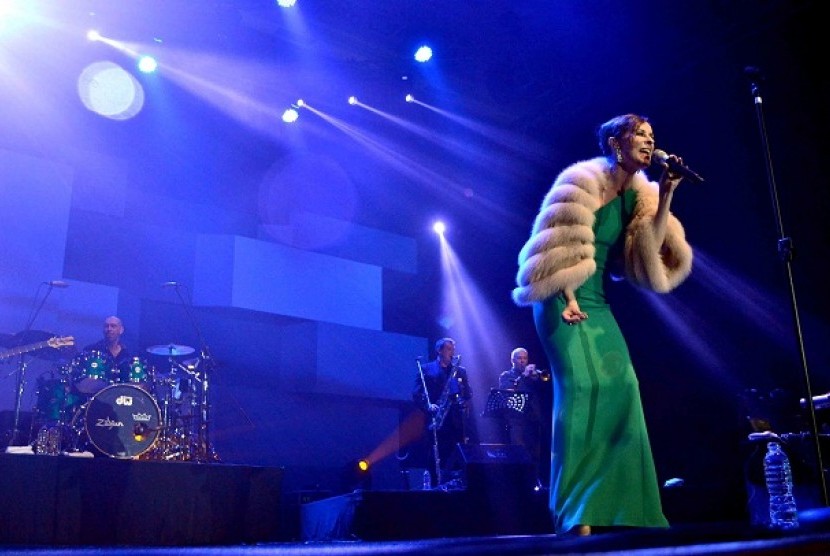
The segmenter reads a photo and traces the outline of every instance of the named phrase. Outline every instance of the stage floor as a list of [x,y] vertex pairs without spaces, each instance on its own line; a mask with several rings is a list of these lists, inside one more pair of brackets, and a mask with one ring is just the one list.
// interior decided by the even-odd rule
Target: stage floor
[[801,528],[791,532],[776,532],[742,522],[676,523],[667,530],[633,530],[601,533],[585,538],[552,535],[543,496],[506,496],[512,489],[486,489],[479,492],[403,491],[359,491],[301,504],[302,536],[294,536],[281,493],[282,469],[249,466],[107,460],[98,461],[48,456],[0,455],[0,553],[35,555],[134,554],[231,555],[277,554],[282,555],[454,554],[461,555],[626,554],[650,555],[749,554],[830,554],[830,507],[800,511]]
[[391,541],[360,541],[263,543],[254,545],[183,547],[24,547],[16,546],[3,551],[4,555],[50,556],[67,555],[77,556],[106,554],[119,555],[156,555],[160,554],[244,556],[267,555],[295,556],[325,555],[354,556],[399,554],[414,555],[440,554],[467,555],[531,555],[581,554],[592,555],[624,554],[643,556],[672,555],[755,554],[788,556],[795,555],[830,555],[830,533],[810,525],[804,526],[800,531],[789,534],[777,534],[749,529],[740,524],[709,524],[678,527],[663,531],[634,531],[602,534],[580,538],[573,537],[559,538],[554,535],[539,535],[489,536]]

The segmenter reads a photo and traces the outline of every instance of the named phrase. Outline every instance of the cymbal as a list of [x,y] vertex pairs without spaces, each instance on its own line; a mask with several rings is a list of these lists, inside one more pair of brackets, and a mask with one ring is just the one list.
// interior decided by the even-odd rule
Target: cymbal
[[58,336],[53,333],[41,330],[28,330],[16,333],[13,337],[11,341],[12,342],[10,347],[15,347],[47,341],[51,338]]
[[157,345],[151,346],[146,349],[147,352],[156,355],[173,357],[187,355],[191,354],[195,352],[195,348],[185,345],[168,344],[164,345]]

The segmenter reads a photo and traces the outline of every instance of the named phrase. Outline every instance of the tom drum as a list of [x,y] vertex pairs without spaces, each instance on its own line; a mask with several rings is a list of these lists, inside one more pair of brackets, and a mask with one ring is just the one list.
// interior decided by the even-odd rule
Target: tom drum
[[89,395],[97,393],[108,385],[113,381],[113,370],[111,362],[109,358],[99,351],[89,351],[78,356],[72,363],[72,372],[74,385],[78,392]]
[[117,382],[125,384],[132,384],[140,387],[148,392],[152,392],[154,375],[153,368],[144,360],[139,357],[134,357],[119,364],[117,371]]

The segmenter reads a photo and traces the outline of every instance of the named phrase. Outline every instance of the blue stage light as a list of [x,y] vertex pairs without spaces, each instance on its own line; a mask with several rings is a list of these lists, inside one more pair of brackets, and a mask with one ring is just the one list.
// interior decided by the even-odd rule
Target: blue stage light
[[137,66],[140,71],[144,73],[152,73],[157,69],[158,65],[157,61],[151,56],[145,55],[138,58]]
[[433,52],[429,46],[423,45],[418,48],[415,53],[414,57],[416,61],[423,63],[428,61],[432,58]]

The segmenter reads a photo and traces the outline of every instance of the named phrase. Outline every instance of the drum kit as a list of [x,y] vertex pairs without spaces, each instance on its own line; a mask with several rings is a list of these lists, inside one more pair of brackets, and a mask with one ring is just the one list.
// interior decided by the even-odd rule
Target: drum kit
[[202,416],[206,415],[206,371],[203,357],[182,358],[194,355],[195,349],[185,345],[167,344],[146,348],[148,354],[167,358],[167,365],[154,366],[143,357],[134,357],[116,362],[109,354],[99,351],[84,351],[59,368],[58,372],[38,378],[32,431],[38,430],[32,444],[34,453],[52,455],[99,455],[113,458],[170,461],[204,461],[204,445]]

